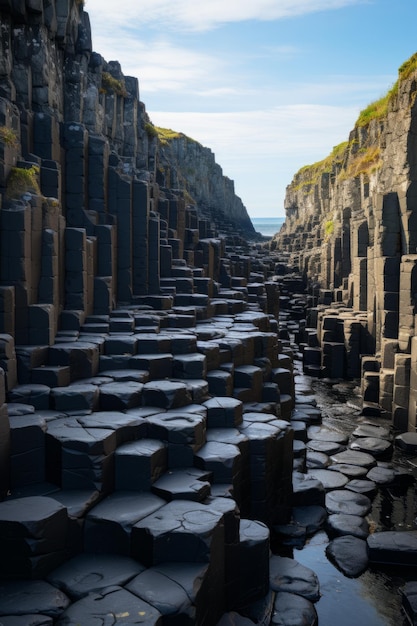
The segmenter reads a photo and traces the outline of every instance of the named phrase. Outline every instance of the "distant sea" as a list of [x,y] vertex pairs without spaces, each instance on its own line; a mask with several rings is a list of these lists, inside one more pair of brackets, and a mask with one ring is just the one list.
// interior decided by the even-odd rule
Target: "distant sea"
[[284,217],[279,217],[275,218],[271,217],[252,217],[251,220],[256,231],[267,237],[271,237],[277,233],[280,229],[285,219]]

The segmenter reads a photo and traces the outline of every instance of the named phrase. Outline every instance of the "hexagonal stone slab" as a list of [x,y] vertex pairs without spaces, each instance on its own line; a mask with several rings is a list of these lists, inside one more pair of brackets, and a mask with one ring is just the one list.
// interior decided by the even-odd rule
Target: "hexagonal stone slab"
[[316,610],[313,603],[303,597],[292,593],[284,592],[280,592],[275,595],[274,609],[271,620],[271,626],[317,626],[318,622],[318,618]]
[[328,516],[327,521],[327,531],[330,536],[335,536],[351,535],[362,539],[366,539],[369,533],[369,525],[365,518],[360,516],[340,513],[341,514],[333,514]]
[[417,559],[417,531],[387,531],[374,533],[368,537],[367,541],[369,554],[369,561],[372,563],[380,563],[398,565],[415,566]]
[[370,468],[376,465],[376,461],[374,457],[370,454],[358,451],[348,449],[342,452],[332,455],[331,459],[333,463],[338,463],[354,465]]
[[49,583],[65,592],[74,602],[90,593],[115,585],[123,586],[136,576],[144,571],[144,567],[131,558],[117,555],[84,553],[74,557],[50,573],[47,578]]
[[152,492],[168,501],[175,500],[190,500],[199,502],[203,502],[210,494],[210,484],[209,479],[211,476],[211,472],[206,472],[195,468],[171,469],[158,479],[152,486]]
[[328,491],[335,489],[340,489],[347,484],[349,479],[343,474],[339,472],[335,471],[331,471],[324,469],[311,469],[308,474],[322,483],[325,490]]
[[367,545],[366,541],[350,535],[338,537],[330,542],[326,547],[326,556],[348,577],[353,578],[357,577],[367,569],[368,565],[368,560]]
[[389,458],[392,456],[393,448],[391,442],[385,439],[378,438],[374,437],[360,437],[351,442],[350,447],[351,451],[352,450],[363,452],[371,454],[374,458]]
[[293,559],[286,557],[272,556],[270,560],[270,585],[273,590],[279,592],[283,591],[299,595],[315,603],[320,598],[319,586],[319,582],[316,574],[311,570]]
[[102,626],[110,617],[112,625],[126,624],[133,625],[139,624],[143,626],[162,626],[161,614],[153,607],[130,592],[118,586],[111,586],[100,592],[92,593],[71,605],[61,616],[57,622],[58,626],[76,626],[80,624],[87,624],[91,626]]
[[0,616],[6,615],[11,616],[15,616],[33,614],[41,614],[56,618],[69,606],[70,602],[69,598],[61,591],[47,582],[40,580],[25,580],[21,582],[0,582]]
[[192,400],[191,395],[184,383],[178,382],[174,382],[167,380],[158,380],[146,383],[143,387],[142,394],[143,404],[146,406],[160,407],[164,409],[169,409],[178,408],[190,404]]
[[330,513],[345,513],[355,515],[364,516],[368,514],[371,509],[371,502],[369,498],[361,494],[358,494],[345,489],[346,490],[334,490],[327,493],[325,502],[327,511]]

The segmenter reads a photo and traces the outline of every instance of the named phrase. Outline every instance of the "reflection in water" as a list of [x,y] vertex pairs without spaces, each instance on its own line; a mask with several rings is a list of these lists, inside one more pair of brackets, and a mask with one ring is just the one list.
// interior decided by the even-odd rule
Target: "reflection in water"
[[[370,568],[357,579],[346,578],[327,558],[324,551],[329,540],[326,533],[321,530],[300,550],[295,550],[293,555],[295,559],[315,572],[320,580],[321,597],[316,606],[319,619],[319,626],[404,626],[408,624],[401,609],[401,599],[400,590],[408,580],[417,580],[417,568],[382,567]],[[405,484],[380,488],[373,502],[373,507],[368,519],[372,531],[397,530],[417,530],[416,491],[414,485]],[[359,422],[358,399],[352,385],[346,384],[333,386],[319,380],[298,374],[297,378],[301,385],[303,379],[312,385],[317,402],[323,413],[323,424],[350,435]],[[409,471],[410,465],[396,452],[392,460],[395,466]]]

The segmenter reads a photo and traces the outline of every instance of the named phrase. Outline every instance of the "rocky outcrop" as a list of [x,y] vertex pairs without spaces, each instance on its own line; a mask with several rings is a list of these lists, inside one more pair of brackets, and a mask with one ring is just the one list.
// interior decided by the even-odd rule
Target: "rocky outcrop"
[[[0,74],[0,237],[0,332],[10,333],[19,344],[53,343],[57,328],[82,324],[87,315],[109,313],[116,304],[138,302],[150,294],[159,294],[164,286],[160,281],[171,277],[172,259],[179,259],[199,268],[214,280],[221,275],[221,260],[228,236],[255,235],[246,210],[234,193],[233,182],[224,177],[210,150],[183,136],[168,146],[158,136],[140,99],[138,79],[124,75],[118,61],[107,62],[92,49],[89,18],[80,0],[68,0],[25,2],[11,0],[0,4],[2,30]],[[191,158],[195,171],[186,171]]]
[[[285,224],[272,243],[272,248],[281,251],[292,265],[298,266],[308,280],[320,310],[310,324],[318,327],[320,339],[330,343],[341,343],[342,355],[354,353],[342,367],[337,367],[337,374],[366,377],[368,373],[361,370],[361,355],[376,355],[371,366],[369,358],[362,365],[372,373],[373,382],[364,398],[380,406],[386,414],[393,417],[395,426],[401,430],[416,429],[416,385],[413,372],[414,360],[417,260],[417,214],[416,125],[417,115],[416,96],[417,82],[416,59],[415,55],[400,67],[398,81],[386,96],[363,111],[349,137],[348,141],[334,148],[332,154],[321,162],[301,169],[287,188]],[[343,314],[342,332],[330,334],[330,321],[323,324],[326,308],[332,304],[330,315]],[[334,372],[325,367],[322,359],[318,364],[321,374],[332,376]],[[411,361],[411,390],[407,393]]]
[[156,128],[159,139],[159,144],[157,170],[157,182],[164,187],[184,189],[198,208],[201,215],[214,221],[219,231],[228,233],[232,229],[246,237],[252,239],[260,238],[255,231],[246,209],[241,200],[235,193],[233,181],[224,175],[221,167],[215,162],[215,156],[211,150],[183,134]]

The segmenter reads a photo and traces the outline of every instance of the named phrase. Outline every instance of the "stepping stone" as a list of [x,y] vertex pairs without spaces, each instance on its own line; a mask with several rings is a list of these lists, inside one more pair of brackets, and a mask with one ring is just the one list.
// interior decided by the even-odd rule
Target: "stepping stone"
[[270,585],[271,589],[277,592],[287,592],[299,595],[312,602],[318,601],[320,596],[319,587],[319,582],[316,574],[310,569],[297,562],[296,560],[286,557],[282,557],[273,555],[270,559]]
[[291,426],[294,432],[294,438],[298,440],[300,440],[306,443],[307,441],[307,428],[305,423],[301,421],[292,420],[291,422]]
[[[112,624],[116,625],[125,623],[136,624],[142,624],[145,626],[159,626],[161,623],[161,614],[153,607],[139,598],[135,595],[119,586],[111,586],[99,592],[93,592],[71,605],[61,616],[57,623],[58,626],[72,626],[78,624],[88,624],[92,626],[97,624],[105,624],[111,615]],[[129,622],[125,621],[129,616]]]
[[131,558],[112,554],[95,554],[83,553],[74,557],[50,573],[47,577],[47,581],[52,585],[60,589],[74,601],[78,600],[92,592],[96,592],[114,585],[125,586],[131,579],[143,572],[144,567]]
[[[126,589],[138,597],[147,602],[160,612],[166,622],[170,621],[187,626],[195,625],[196,609],[192,602],[201,586],[208,567],[202,564],[191,564],[173,563],[164,571],[164,564],[147,569],[137,576],[126,585]],[[189,595],[187,591],[194,588],[194,592]],[[179,575],[176,575],[175,566],[179,571]]]
[[192,399],[187,387],[184,383],[174,382],[167,380],[158,380],[144,384],[142,392],[143,403],[145,406],[160,407],[164,409],[168,409],[179,408],[191,403]]
[[396,474],[394,470],[390,468],[382,467],[378,466],[370,469],[365,477],[378,485],[385,485],[390,484],[394,482],[396,478]]
[[298,459],[300,458],[305,459],[306,455],[306,445],[302,442],[294,439],[293,444],[293,451],[294,459]]
[[309,449],[316,452],[320,452],[325,454],[329,456],[336,454],[344,450],[344,447],[337,443],[329,441],[313,440],[309,440],[306,445]]
[[299,506],[293,508],[292,515],[293,522],[298,525],[305,527],[307,536],[310,536],[314,534],[323,527],[327,517],[327,513],[325,508],[317,505],[313,505],[311,506]]
[[219,369],[208,371],[206,377],[209,387],[209,391],[212,396],[223,396],[232,395],[233,391],[233,375],[229,372]]
[[174,379],[171,380],[174,382],[181,382],[185,384],[188,392],[190,393],[193,403],[202,404],[209,396],[209,385],[207,380],[192,379],[188,379],[179,381]]
[[[33,496],[0,502],[0,551],[2,555],[0,562],[0,577],[4,579],[19,578],[40,578],[62,562],[66,558],[68,518],[66,508],[51,497]],[[34,611],[24,611],[30,613]]]
[[409,454],[417,454],[417,433],[410,432],[406,432],[399,435],[395,437],[395,446],[400,449]]
[[330,542],[326,547],[326,555],[337,567],[346,576],[352,578],[356,578],[368,568],[368,560],[367,545],[366,541],[355,536],[345,535],[347,536],[338,537]]
[[221,522],[224,514],[213,507],[194,502],[173,501],[161,508],[155,513],[151,514],[137,522],[132,529],[132,555],[147,567],[151,567],[167,561],[204,562],[209,563],[212,556],[215,562],[223,552],[223,527]]
[[322,483],[318,480],[300,472],[294,472],[293,477],[293,489],[292,506],[308,506],[315,505],[324,506],[325,502],[325,491]]
[[[46,581],[38,580],[22,580],[24,581],[0,582],[0,616],[21,616],[33,614],[45,615],[55,619],[59,617],[70,604],[69,598],[61,591]],[[27,621],[21,626],[28,626],[32,622]],[[43,625],[44,622],[38,622]],[[36,624],[36,620],[32,623]]]
[[49,409],[51,387],[40,384],[28,384],[26,385],[17,385],[7,393],[7,398],[8,402],[21,403],[33,406],[36,410]]
[[240,478],[241,462],[241,456],[239,448],[235,445],[216,442],[207,442],[195,453],[194,460],[195,466],[212,474],[213,482],[218,484],[220,483],[233,484]]
[[[125,364],[122,368],[123,370],[126,366],[135,369],[148,371],[150,380],[164,379],[172,377],[172,354],[162,353],[148,354],[139,354],[129,357],[128,364]],[[112,369],[112,367],[108,367],[105,369]]]
[[345,513],[353,515],[365,516],[370,512],[372,504],[369,498],[361,494],[358,494],[345,489],[346,490],[334,490],[327,493],[325,501],[326,507],[329,514]]
[[344,474],[350,478],[355,479],[353,478],[358,478],[366,476],[368,472],[368,467],[362,467],[358,465],[354,465],[346,463],[336,463],[338,464],[328,466],[329,471],[337,471]]
[[318,480],[322,483],[325,490],[328,491],[335,489],[341,489],[348,483],[349,479],[343,474],[336,471],[331,471],[324,469],[313,469],[309,471],[309,475]]
[[147,493],[123,492],[115,492],[106,498],[89,511],[86,517],[84,527],[84,548],[86,552],[108,553],[131,556],[131,529],[134,524],[158,510],[166,504],[164,500],[153,494]]
[[383,439],[372,437],[360,437],[351,442],[350,446],[349,446],[351,450],[363,452],[368,453],[377,458],[386,458],[392,456],[393,447],[391,443],[385,439]]
[[77,422],[82,426],[86,428],[103,428],[113,430],[116,432],[117,446],[119,446],[126,442],[142,438],[146,436],[147,429],[147,425],[145,417],[136,416],[133,412],[109,411],[100,411],[94,412],[88,415],[77,417]]
[[167,464],[168,458],[166,446],[160,440],[146,439],[128,442],[122,445],[117,448],[114,455],[115,469],[115,489],[123,491],[149,491],[153,483],[158,480],[167,469]]
[[363,479],[365,480],[357,479],[353,479],[346,484],[346,488],[356,493],[360,493],[372,499],[374,498],[377,492],[377,487],[374,481]]
[[207,408],[207,429],[218,428],[234,428],[240,425],[242,422],[243,406],[241,401],[231,397],[213,397],[202,404]]
[[417,531],[388,531],[374,533],[368,537],[367,541],[369,554],[369,561],[372,563],[380,563],[392,565],[402,565],[415,567],[417,560]]
[[338,536],[349,535],[362,539],[366,539],[369,533],[369,526],[367,521],[362,516],[338,513],[340,514],[333,514],[328,516],[327,521],[327,531],[330,536],[334,535]]
[[207,360],[205,355],[200,353],[189,353],[182,355],[174,355],[172,363],[172,375],[174,378],[187,379],[205,379],[207,374]]
[[129,380],[104,384],[100,386],[100,408],[104,411],[121,411],[129,409],[139,405],[141,401],[141,396],[143,387],[142,383]]
[[171,340],[170,336],[164,334],[152,333],[140,333],[137,337],[137,353],[141,355],[146,354],[169,354],[171,351]]
[[97,410],[99,406],[100,390],[98,386],[90,384],[83,384],[79,383],[75,385],[70,385],[67,387],[58,387],[51,390],[51,402],[53,407],[58,411],[64,411],[68,413],[75,411],[92,410]]
[[125,336],[119,335],[112,336],[106,337],[103,348],[104,348],[104,354],[109,355],[131,354],[132,355],[136,354],[137,350],[137,338],[133,335],[127,335]]
[[309,469],[326,469],[330,464],[330,459],[328,455],[324,453],[306,449],[306,467]]
[[270,624],[273,626],[318,626],[318,618],[316,610],[313,603],[301,596],[286,592],[278,592],[275,597],[274,608]]
[[388,428],[365,423],[358,426],[352,433],[352,437],[376,437],[382,439],[391,439],[390,431]]
[[171,470],[167,472],[151,485],[152,492],[169,502],[172,500],[190,500],[198,502],[203,502],[210,494],[211,485],[209,481],[211,477],[211,473],[200,470],[196,468],[186,468],[184,469]]
[[333,463],[341,463],[345,464],[358,465],[362,467],[366,467],[369,469],[376,465],[376,461],[374,457],[367,453],[349,449],[342,452],[330,456]]
[[173,411],[171,412],[161,413],[147,417],[148,429],[148,437],[160,440],[167,444],[168,454],[168,466],[171,468],[193,466],[194,454],[205,444],[206,422],[205,418],[201,414],[183,411],[181,412]]
[[337,443],[341,445],[346,445],[348,441],[348,436],[333,429],[328,428],[323,426],[310,426],[307,432],[309,439],[321,441],[325,441]]

